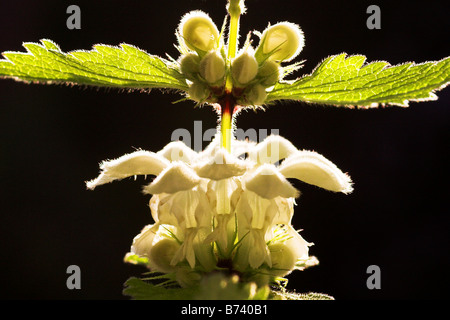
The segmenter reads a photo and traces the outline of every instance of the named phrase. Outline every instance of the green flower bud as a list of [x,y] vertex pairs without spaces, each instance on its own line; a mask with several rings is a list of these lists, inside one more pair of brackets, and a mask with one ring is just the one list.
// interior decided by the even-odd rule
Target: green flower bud
[[260,84],[266,87],[269,87],[274,85],[279,81],[280,73],[280,69],[279,64],[273,61],[268,60],[259,68],[258,72],[258,76],[260,79]]
[[259,106],[264,104],[265,100],[266,100],[267,94],[265,90],[265,87],[259,84],[257,84],[253,86],[245,93],[247,103],[251,105]]
[[225,74],[225,62],[222,56],[218,52],[214,51],[209,51],[203,58],[200,63],[200,75],[210,84],[218,84],[219,81],[223,81]]
[[176,269],[170,263],[175,254],[180,246],[175,240],[171,239],[162,239],[155,244],[151,249],[149,258],[151,262],[150,262],[153,267],[158,271],[166,273],[172,272]]
[[263,32],[260,44],[257,51],[263,55],[269,55],[268,59],[276,61],[290,61],[298,55],[304,46],[304,36],[299,26],[288,22],[282,22],[269,27]]
[[190,53],[183,55],[180,61],[180,65],[181,73],[186,76],[189,80],[191,80],[195,79],[194,75],[198,73],[199,73],[199,66],[200,60],[197,54],[195,53]]
[[283,277],[289,273],[295,268],[296,258],[288,245],[281,243],[277,243],[272,245],[269,245],[269,249],[271,254],[272,267],[270,273],[275,276],[279,276]]
[[200,102],[204,102],[209,96],[210,95],[210,91],[208,87],[204,84],[199,82],[193,82],[189,88],[188,94],[192,100]]
[[219,37],[219,32],[216,26],[209,16],[205,13],[201,11],[192,11],[184,16],[182,19],[179,27],[179,31],[185,43],[188,48],[195,51],[200,50],[206,52],[214,48],[215,47]]
[[256,76],[258,72],[258,63],[255,58],[254,55],[249,53],[250,52],[245,51],[233,60],[231,67],[231,71],[233,78],[237,83],[239,85],[244,85],[248,83],[253,80]]

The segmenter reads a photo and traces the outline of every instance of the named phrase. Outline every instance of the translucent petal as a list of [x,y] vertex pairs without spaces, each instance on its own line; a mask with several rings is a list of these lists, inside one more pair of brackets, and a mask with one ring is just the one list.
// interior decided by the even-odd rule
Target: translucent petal
[[191,228],[186,230],[185,237],[182,244],[175,254],[170,263],[171,265],[175,265],[180,262],[186,259],[192,269],[195,267],[196,258],[195,260],[195,253],[193,245],[194,239],[196,237],[197,233],[197,229],[193,228]]
[[293,225],[287,225],[286,228],[287,234],[289,235],[288,239],[285,243],[292,252],[296,260],[301,259],[306,259],[308,258],[309,246],[314,245],[311,243],[309,243],[305,240],[303,238],[292,226]]
[[231,178],[229,179],[224,179],[217,181],[211,180],[208,184],[208,189],[207,193],[210,200],[211,205],[215,207],[215,213],[219,215],[234,213],[234,209],[238,195],[236,194],[242,191],[240,182],[239,182],[238,178]]
[[298,151],[296,147],[292,143],[286,139],[280,136],[276,135],[270,135],[265,139],[254,147],[253,149],[249,151],[249,158],[253,161],[260,164],[263,163],[275,163],[280,160],[285,158],[294,153]]
[[[157,210],[157,217],[159,222],[170,225],[177,226],[178,229],[183,230],[179,227],[182,222],[184,227],[185,223],[185,213],[181,205],[180,201],[177,201],[179,194],[161,194],[157,195],[159,199]],[[181,213],[176,209],[181,207]],[[174,200],[177,205],[174,207]]]
[[200,177],[206,178],[214,180],[218,180],[230,178],[234,176],[239,176],[245,173],[247,169],[248,165],[245,161],[241,160],[236,157],[232,155],[224,148],[220,148],[214,155],[213,157],[197,163],[193,167]]
[[184,228],[205,227],[211,227],[211,214],[212,210],[207,197],[203,190],[200,190],[196,187],[185,191],[180,191],[173,194],[163,194],[159,195],[159,199],[157,211],[158,217],[158,221],[162,223],[174,225],[180,228],[180,230],[184,230]]
[[245,154],[250,152],[250,150],[254,148],[256,144],[256,143],[251,141],[245,140],[234,140],[232,141],[231,150],[231,154],[237,157],[238,157]]
[[275,204],[277,207],[276,213],[271,221],[270,220],[271,224],[290,224],[294,213],[294,198],[286,198],[278,197],[274,199]]
[[250,252],[248,257],[250,266],[255,269],[259,268],[265,261],[270,267],[272,264],[270,254],[268,247],[265,242],[264,237],[265,230],[252,229],[249,235],[250,243],[252,243]]
[[[231,148],[231,155],[238,157],[246,153],[250,152],[250,150],[254,148],[256,144],[253,141],[243,140],[245,137],[245,131],[241,131],[240,129],[236,129],[235,136],[232,137]],[[215,135],[209,145],[201,152],[198,155],[197,161],[202,162],[200,161],[205,161],[215,155],[221,148],[221,135],[219,131]]]
[[213,250],[212,250],[210,242],[207,239],[207,237],[210,233],[210,228],[204,228],[198,230],[194,243],[195,256],[200,265],[205,269],[205,271],[209,272],[215,269],[217,264],[217,260]]
[[180,161],[190,163],[197,157],[198,153],[190,148],[184,143],[180,141],[173,141],[165,146],[162,150],[157,153],[157,154],[162,156],[170,161]]
[[130,154],[127,154],[117,159],[109,161],[105,161],[100,165],[101,173],[96,179],[86,182],[87,188],[92,190],[97,186],[132,176],[139,175],[157,175],[165,168],[169,165],[169,161],[162,156],[152,152],[140,150]]
[[283,162],[279,168],[279,172],[287,178],[295,178],[302,181],[331,191],[338,192],[349,193],[353,191],[352,182],[349,176],[341,171],[336,165],[318,153],[310,151],[298,151]]
[[192,189],[194,187],[200,182],[200,178],[192,169],[182,162],[173,162],[170,166],[163,170],[152,183],[144,188],[144,192],[150,194],[170,193],[174,193],[180,191]]
[[152,224],[146,226],[142,229],[141,233],[136,236],[133,241],[131,248],[131,252],[140,256],[149,256],[151,248],[153,247],[154,240],[160,224]]
[[249,190],[254,192],[260,196],[267,199],[272,199],[276,197],[280,196],[284,198],[297,197],[299,196],[299,192],[293,187],[287,179],[280,174],[275,166],[270,164],[263,164],[254,171],[245,176],[244,177],[245,188]]

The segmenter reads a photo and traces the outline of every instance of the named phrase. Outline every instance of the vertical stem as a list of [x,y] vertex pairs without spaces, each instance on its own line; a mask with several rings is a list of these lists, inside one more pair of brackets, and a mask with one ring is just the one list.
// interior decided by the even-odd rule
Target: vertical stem
[[243,1],[239,0],[229,0],[227,8],[228,12],[230,16],[230,24],[228,42],[228,61],[235,57],[237,50],[237,41],[239,30],[239,19],[241,14],[243,10]]
[[[240,0],[229,0],[227,7],[228,12],[230,17],[230,23],[228,39],[228,44],[227,63],[230,68],[231,60],[235,57],[237,50],[237,41],[239,30],[239,21],[241,12],[242,12],[240,4]],[[230,74],[228,72],[226,79],[225,89],[227,93],[232,93],[232,83]]]
[[[222,145],[227,151],[231,151],[232,121],[232,117],[235,105],[234,99],[232,95],[232,82],[230,73],[228,72],[226,78],[224,99],[220,102],[221,108],[221,129]],[[240,16],[244,9],[243,4],[243,0],[229,0],[228,2],[227,9],[230,16],[230,23],[228,39],[228,47],[227,60],[228,70],[230,69],[231,60],[235,57],[237,50],[237,41],[239,30],[239,22]]]
[[222,147],[226,149],[229,153],[231,150],[232,125],[232,113],[234,109],[235,105],[234,100],[231,94],[226,94],[220,104],[221,106],[221,129]]

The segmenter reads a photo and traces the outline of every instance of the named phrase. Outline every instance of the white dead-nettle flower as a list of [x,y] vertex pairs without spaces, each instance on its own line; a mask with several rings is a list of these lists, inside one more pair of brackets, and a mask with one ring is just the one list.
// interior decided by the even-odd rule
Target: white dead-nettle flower
[[[155,175],[155,179],[143,189],[144,193],[151,194],[150,209],[155,223],[147,226],[134,238],[130,253],[148,259],[148,267],[152,270],[167,273],[186,274],[186,267],[201,273],[213,270],[220,261],[227,260],[233,270],[243,272],[261,270],[274,276],[284,275],[294,270],[299,261],[308,261],[308,248],[311,244],[306,241],[292,228],[291,221],[294,210],[294,200],[300,193],[287,179],[294,178],[331,191],[347,193],[352,192],[352,183],[349,177],[317,152],[297,150],[287,139],[272,135],[259,144],[245,141],[233,141],[231,153],[220,147],[218,135],[204,151],[197,153],[181,142],[172,142],[159,152],[138,151],[101,164],[101,174],[95,179],[87,182],[87,188],[92,189],[106,183],[137,175]],[[249,155],[245,159],[241,158],[242,153]]]

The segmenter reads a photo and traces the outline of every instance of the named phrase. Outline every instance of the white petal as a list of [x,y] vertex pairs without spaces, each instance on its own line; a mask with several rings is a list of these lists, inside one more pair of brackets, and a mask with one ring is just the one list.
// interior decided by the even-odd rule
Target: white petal
[[211,244],[207,241],[207,237],[211,231],[211,227],[207,228],[203,228],[198,230],[196,238],[194,240],[194,244],[195,256],[200,265],[204,268],[207,273],[215,269],[216,269],[217,261],[216,255],[215,255],[213,250],[211,250]]
[[257,163],[275,163],[280,160],[286,158],[293,153],[298,151],[296,147],[292,143],[286,139],[280,136],[276,135],[270,135],[264,140],[255,146],[249,153],[249,158],[253,161]]
[[224,148],[220,148],[215,154],[213,158],[206,158],[192,166],[200,177],[206,178],[214,180],[220,180],[229,178],[235,176],[239,176],[245,173],[247,169],[248,165],[245,161],[237,158],[229,153]]
[[249,263],[252,268],[257,269],[265,262],[271,267],[272,263],[271,261],[270,252],[266,243],[264,239],[265,230],[257,229],[252,229],[248,236],[252,239],[253,243],[252,248],[249,253]]
[[234,193],[241,191],[240,184],[236,178],[231,178],[229,179],[223,179],[218,181],[210,180],[208,184],[208,189],[207,193],[210,200],[211,204],[215,209],[215,213],[220,215],[233,213],[234,207],[236,199],[236,196],[234,196]]
[[[232,137],[231,146],[231,155],[238,157],[248,152],[255,147],[256,143],[252,141],[244,140],[239,140],[235,138],[238,137],[242,137],[241,132],[235,132],[235,136]],[[205,148],[202,152],[198,153],[198,161],[203,161],[212,157],[221,149],[221,134],[219,131],[213,138],[209,145]]]
[[193,245],[194,239],[196,237],[197,233],[197,229],[195,228],[191,228],[186,230],[185,237],[182,244],[175,254],[170,263],[173,266],[182,261],[186,259],[192,269],[195,267],[195,253]]
[[284,198],[278,197],[274,200],[277,207],[277,211],[276,209],[277,214],[273,216],[273,219],[269,222],[272,224],[290,224],[292,217],[294,213],[294,198]]
[[199,152],[198,155],[197,160],[202,161],[202,159],[206,159],[211,157],[215,152],[217,150],[221,147],[220,144],[220,134],[221,133],[217,132],[210,142],[203,151]]
[[275,166],[270,164],[263,164],[254,171],[245,176],[244,177],[245,188],[249,190],[254,192],[260,196],[267,199],[271,199],[280,196],[284,198],[297,197],[299,196],[299,192],[293,187],[287,179],[280,174]]
[[245,140],[236,140],[238,139],[231,141],[231,154],[237,157],[238,157],[246,153],[249,153],[256,145],[256,143],[251,141]]
[[[154,216],[154,212],[158,213],[157,214],[157,221],[162,224],[165,224],[174,226],[179,227],[178,218],[172,212],[172,206],[175,195],[171,194],[161,194],[157,195],[153,195],[153,197],[157,196],[158,202],[156,203],[157,207],[156,210],[152,206],[152,216]],[[181,227],[177,229],[182,230]]]
[[349,176],[344,173],[330,161],[318,153],[310,151],[298,151],[283,162],[279,168],[279,172],[287,178],[295,178],[305,182],[331,191],[338,192],[349,193],[353,191],[352,182]]
[[159,227],[159,224],[146,225],[142,230],[141,233],[134,238],[131,248],[131,252],[140,256],[149,256],[151,248],[153,247],[154,240]]
[[182,230],[189,228],[204,227],[211,228],[211,216],[212,210],[205,193],[197,187],[194,188],[184,191],[177,192],[173,194],[164,194],[158,195],[160,199],[158,207],[158,221],[162,223],[174,225],[178,227]]
[[234,239],[234,235],[235,229],[234,231],[235,221],[233,215],[218,215],[216,218],[217,223],[215,226],[213,232],[209,233],[205,240],[205,243],[210,243],[216,240],[218,247],[219,245],[221,249],[226,250],[228,249],[229,245],[233,245],[230,240]]
[[187,163],[191,163],[194,158],[199,154],[190,148],[184,143],[180,141],[175,141],[166,145],[162,150],[157,153],[170,161],[182,161]]
[[200,182],[200,178],[192,169],[182,162],[174,162],[161,172],[152,183],[144,188],[144,192],[150,194],[170,193],[174,193],[179,191],[192,189],[194,187]]
[[169,165],[169,161],[162,156],[152,152],[140,150],[130,154],[127,154],[117,159],[109,161],[105,161],[100,165],[101,173],[96,179],[86,182],[87,188],[92,190],[97,186],[132,176],[139,175],[157,175],[165,168]]
[[287,225],[287,234],[289,235],[288,239],[285,243],[290,249],[296,259],[296,260],[301,259],[306,259],[308,258],[309,246],[313,245],[313,243],[309,243],[305,240],[303,238],[291,225]]

